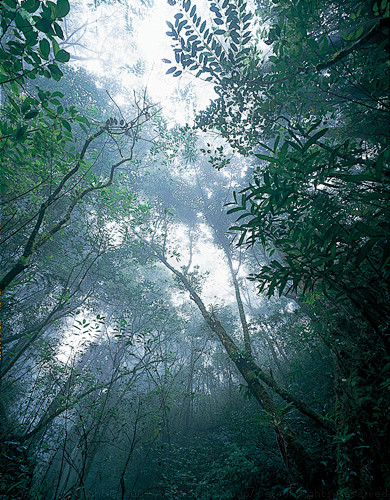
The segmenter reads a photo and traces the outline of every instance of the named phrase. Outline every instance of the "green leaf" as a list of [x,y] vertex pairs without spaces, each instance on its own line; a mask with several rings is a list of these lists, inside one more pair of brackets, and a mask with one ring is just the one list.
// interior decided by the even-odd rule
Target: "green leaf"
[[43,18],[42,17],[36,21],[35,26],[38,30],[44,32],[44,33],[48,33],[51,29],[51,22],[49,19]]
[[20,88],[16,81],[11,81],[9,85],[10,85],[12,92],[17,95],[20,95]]
[[238,242],[237,245],[240,246],[242,245],[246,236],[246,232],[242,232],[242,234],[241,234]]
[[60,79],[63,75],[62,71],[60,70],[56,64],[50,64],[49,63],[48,68],[50,70],[51,76],[55,79],[53,80],[59,81]]
[[370,252],[377,242],[377,240],[373,239],[371,240],[370,240],[366,243],[363,246],[359,251],[356,257],[355,261],[355,265],[359,267],[360,264]]
[[17,7],[17,1],[15,0],[4,0],[2,1],[12,9],[16,9]]
[[30,109],[30,105],[29,98],[26,98],[23,102],[20,109],[23,114],[24,114]]
[[361,26],[356,32],[354,35],[355,38],[357,39],[363,34],[364,28]]
[[70,57],[70,54],[66,51],[62,49],[60,49],[57,53],[55,57],[55,59],[59,62],[65,63],[69,61]]
[[52,44],[54,57],[56,56],[60,49],[59,46],[58,42],[54,39],[52,39]]
[[43,59],[48,60],[50,52],[50,45],[47,39],[43,39],[39,41],[39,46]]
[[66,120],[65,119],[61,119],[61,122],[65,129],[69,131],[70,133],[71,131],[71,127],[70,123]]
[[329,129],[327,128],[325,128],[317,133],[313,136],[304,144],[302,152],[306,152],[311,146],[317,142],[317,140],[324,136]]
[[77,119],[78,122],[81,123],[85,123],[89,128],[91,125],[89,121],[86,117],[82,116],[78,116]]
[[27,129],[27,126],[22,126],[18,128],[16,135],[16,140],[17,140],[21,139],[24,135]]
[[25,115],[25,117],[23,118],[27,119],[31,119],[37,116],[39,112],[38,110],[33,110],[29,112]]
[[364,199],[364,201],[375,201],[389,199],[390,193],[388,192],[381,192],[383,193],[377,192],[371,192],[373,193],[368,193],[363,195]]
[[62,29],[59,24],[55,22],[53,26],[56,34],[59,38],[64,39],[64,35]]
[[62,18],[64,17],[69,13],[70,9],[70,5],[68,1],[69,0],[58,0],[55,9],[55,14],[57,18]]
[[303,153],[303,148],[302,148],[297,144],[289,140],[287,140],[286,143],[291,146],[298,151],[298,152]]
[[240,207],[235,207],[231,209],[230,208],[227,212],[227,214],[231,214],[236,212],[238,211],[242,211],[243,209],[243,207],[239,206]]
[[39,3],[38,0],[27,0],[22,3],[22,6],[27,12],[32,13],[36,11],[39,7]]
[[255,154],[256,157],[262,160],[272,163],[278,163],[278,161],[277,159],[266,155],[260,154]]
[[314,122],[312,126],[311,126],[307,132],[307,134],[309,134],[315,130],[321,123],[322,119],[320,119]]
[[32,31],[32,27],[28,20],[21,16],[21,15],[18,11],[15,16],[15,23],[18,29],[20,29],[23,33],[27,33],[31,31]]
[[365,235],[367,235],[373,237],[379,237],[383,236],[383,234],[375,229],[362,222],[357,222],[355,228],[356,226],[356,229]]

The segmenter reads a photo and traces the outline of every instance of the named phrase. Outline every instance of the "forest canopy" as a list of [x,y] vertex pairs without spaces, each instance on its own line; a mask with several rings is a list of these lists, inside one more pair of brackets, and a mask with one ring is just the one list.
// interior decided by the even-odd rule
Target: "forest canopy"
[[342,500],[386,498],[390,495],[389,427],[390,299],[389,0],[352,1],[312,0],[71,0],[2,0],[0,7],[0,148],[1,222],[0,499],[211,499],[324,498]]

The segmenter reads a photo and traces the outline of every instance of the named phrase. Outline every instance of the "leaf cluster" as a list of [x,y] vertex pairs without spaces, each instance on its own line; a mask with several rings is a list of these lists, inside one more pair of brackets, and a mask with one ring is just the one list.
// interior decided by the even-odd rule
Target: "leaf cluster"
[[2,8],[0,54],[0,84],[8,84],[15,90],[17,85],[21,85],[26,78],[35,79],[38,75],[48,78],[52,78],[58,81],[63,74],[58,64],[69,61],[70,57],[68,52],[60,48],[59,42],[65,37],[59,22],[69,13],[70,7],[68,0],[58,0],[57,3],[38,0],[25,0],[21,2],[14,0],[4,0]]

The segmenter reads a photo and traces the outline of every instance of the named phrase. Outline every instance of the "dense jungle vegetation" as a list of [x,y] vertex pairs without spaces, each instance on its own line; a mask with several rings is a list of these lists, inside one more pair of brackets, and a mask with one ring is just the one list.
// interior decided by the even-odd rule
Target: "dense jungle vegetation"
[[[321,498],[343,500],[390,498],[389,408],[390,334],[389,0],[94,0],[1,0],[0,59],[1,240],[0,489],[1,499],[96,500],[133,499],[256,499]],[[160,19],[168,48],[161,64],[153,69],[154,81],[177,84],[175,96],[157,101],[146,82],[147,67],[134,34],[163,3],[169,17]],[[120,52],[126,55],[126,84],[108,64]],[[186,124],[166,118],[169,103],[177,114],[186,111]],[[207,106],[197,105],[201,91],[211,96]],[[104,48],[112,52],[104,62],[96,54]],[[111,43],[102,38],[102,30],[112,30]],[[93,22],[84,20],[87,12],[96,16]],[[95,56],[97,71],[87,67]]]

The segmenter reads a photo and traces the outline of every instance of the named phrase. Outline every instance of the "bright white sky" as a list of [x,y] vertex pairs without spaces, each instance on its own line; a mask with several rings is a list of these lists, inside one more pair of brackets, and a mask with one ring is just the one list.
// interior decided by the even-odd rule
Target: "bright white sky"
[[173,119],[180,123],[184,124],[188,118],[188,113],[192,109],[186,109],[185,105],[179,106],[173,102],[169,102],[169,98],[172,97],[175,92],[183,90],[188,83],[191,83],[194,89],[199,108],[205,108],[215,96],[212,85],[183,74],[178,78],[174,78],[166,73],[170,66],[162,62],[163,57],[172,60],[173,56],[172,50],[170,46],[170,38],[165,34],[168,29],[165,20],[172,20],[174,12],[166,0],[156,0],[155,5],[150,11],[150,17],[149,17],[137,25],[135,34],[138,48],[141,57],[146,60],[148,64],[147,77],[147,85],[150,92],[154,99],[164,103],[164,112]]
[[[194,105],[199,109],[204,109],[215,95],[212,85],[185,74],[176,79],[166,73],[170,66],[162,62],[163,58],[172,60],[173,56],[170,39],[166,34],[168,27],[165,21],[172,20],[176,11],[164,0],[156,0],[152,8],[144,9],[145,19],[138,17],[123,4],[119,3],[108,4],[102,3],[96,11],[91,10],[91,2],[87,0],[71,0],[71,22],[67,33],[71,33],[73,24],[78,27],[87,22],[88,26],[81,42],[87,50],[79,47],[69,50],[72,54],[86,58],[81,61],[76,60],[76,64],[82,66],[96,75],[97,78],[108,75],[121,85],[122,90],[115,95],[116,102],[120,105],[124,105],[132,99],[133,88],[147,88],[152,100],[163,104],[163,112],[170,122],[184,124],[192,117]],[[136,76],[128,69],[142,59],[146,64],[145,74],[140,78]],[[191,102],[178,102],[177,98],[190,82],[193,88]],[[126,19],[132,17],[132,29],[126,29]],[[141,0],[128,0],[128,5],[141,5]],[[80,30],[71,39],[76,40],[82,30]]]

